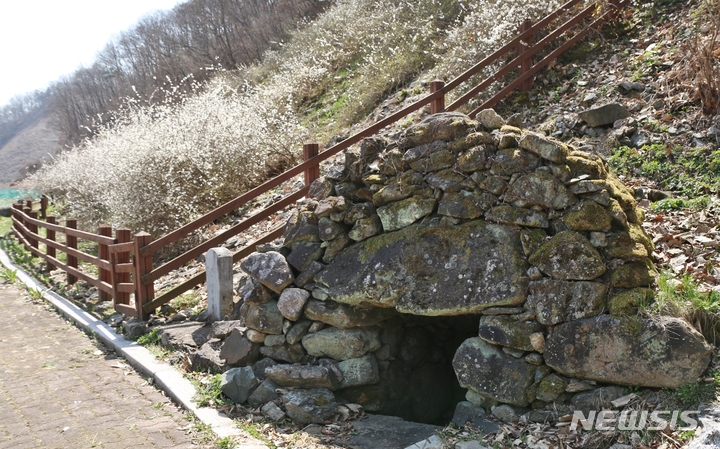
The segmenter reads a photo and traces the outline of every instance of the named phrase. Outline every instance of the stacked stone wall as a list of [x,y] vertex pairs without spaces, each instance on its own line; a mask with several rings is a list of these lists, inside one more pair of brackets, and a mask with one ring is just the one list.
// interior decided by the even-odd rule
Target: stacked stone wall
[[[493,110],[486,110],[474,121],[459,113],[433,114],[396,137],[369,137],[312,185],[309,197],[287,223],[282,244],[264,246],[241,262],[243,273],[238,279],[239,300],[229,318],[234,326],[219,351],[223,368],[255,379],[242,400],[254,405],[273,398],[275,387],[296,389],[285,410],[296,419],[308,422],[328,418],[337,399],[359,403],[370,411],[399,414],[413,420],[436,421],[444,417],[427,411],[430,403],[453,405],[461,392],[477,407],[492,407],[501,403],[534,409],[534,419],[545,420],[564,408],[580,407],[584,397],[601,384],[672,387],[695,381],[710,362],[710,347],[688,323],[672,318],[641,318],[637,308],[651,299],[655,269],[651,259],[653,244],[641,227],[643,216],[628,188],[612,175],[601,156],[505,123]],[[307,415],[297,412],[297,404],[309,401],[305,394],[326,405]]]

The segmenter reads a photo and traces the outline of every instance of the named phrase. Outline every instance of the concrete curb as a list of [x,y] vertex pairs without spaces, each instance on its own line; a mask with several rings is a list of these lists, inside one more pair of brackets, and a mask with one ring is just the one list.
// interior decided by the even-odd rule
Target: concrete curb
[[200,421],[209,426],[218,437],[239,437],[244,443],[235,446],[236,449],[267,449],[266,445],[250,436],[236,426],[234,421],[214,409],[205,407],[198,407],[191,401],[196,393],[195,386],[172,366],[158,360],[145,348],[132,341],[126,339],[105,323],[81,309],[54,292],[47,290],[36,280],[13,263],[6,253],[0,248],[0,261],[6,268],[17,270],[18,278],[26,287],[44,291],[43,298],[50,303],[64,316],[85,331],[90,332],[106,345],[124,357],[135,369],[154,380],[155,384],[160,388],[175,402],[194,414]]

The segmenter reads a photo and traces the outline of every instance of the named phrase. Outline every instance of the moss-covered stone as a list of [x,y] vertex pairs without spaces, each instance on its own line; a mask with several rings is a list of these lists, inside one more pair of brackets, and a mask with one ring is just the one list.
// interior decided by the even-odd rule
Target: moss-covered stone
[[530,335],[544,330],[543,326],[539,323],[535,321],[519,321],[510,317],[504,316],[483,316],[480,321],[479,330],[479,336],[490,343],[524,351],[533,351],[534,349],[530,339]]
[[633,238],[630,233],[626,232],[611,233],[607,237],[606,254],[609,259],[617,258],[627,260],[642,260],[648,257],[647,249]]
[[538,248],[544,244],[547,236],[547,234],[544,229],[523,229],[521,232],[521,241],[524,253],[528,257],[532,255]]
[[603,315],[598,317],[565,323],[555,327],[553,333],[548,337],[544,354],[546,365],[565,375],[621,385],[642,386],[656,388],[676,388],[684,384],[697,381],[698,376],[706,369],[710,361],[712,350],[699,333],[683,320],[666,317],[647,319],[627,317],[629,325],[622,324],[624,319]]
[[583,235],[572,231],[563,231],[554,236],[551,240],[543,245],[529,258],[529,262],[537,267],[544,273],[556,279],[567,280],[592,280],[602,275],[606,270],[605,264],[597,251]]
[[637,225],[641,225],[645,219],[645,213],[642,209],[638,207],[634,207],[626,211],[627,216],[629,222]]
[[454,153],[458,153],[479,145],[494,143],[493,135],[487,132],[481,131],[468,134],[466,137],[448,142],[448,149]]
[[534,172],[522,176],[515,181],[510,187],[506,196],[506,200],[513,201],[519,199],[529,203],[550,209],[563,209],[574,204],[579,200],[567,189],[563,183],[549,173],[545,172]]
[[503,133],[508,133],[512,134],[521,135],[523,131],[519,128],[514,126],[509,125],[505,125],[500,128],[500,132]]
[[608,208],[609,213],[612,218],[612,225],[616,228],[624,230],[629,230],[629,223],[627,217],[620,204],[615,198],[611,198]]
[[455,157],[453,153],[448,150],[443,150],[430,154],[428,167],[425,169],[428,171],[436,171],[453,166],[455,163]]
[[532,400],[530,388],[533,384],[537,367],[526,362],[522,359],[517,359],[502,352],[499,347],[487,343],[478,337],[468,339],[460,345],[453,360],[453,366],[461,386],[486,397],[513,405],[522,406],[528,405]]
[[522,226],[542,228],[547,228],[549,225],[547,214],[541,211],[531,209],[517,208],[510,205],[501,205],[490,209],[486,215],[486,220],[506,224],[514,224]]
[[383,187],[373,195],[372,200],[373,204],[377,207],[383,206],[389,203],[399,201],[409,197],[413,189],[409,188],[404,188],[398,184],[392,184]]
[[656,272],[648,258],[640,262],[627,263],[615,269],[612,273],[610,279],[611,285],[616,288],[625,288],[646,287],[653,283]]
[[585,175],[589,175],[591,179],[603,179],[608,175],[603,169],[602,165],[586,157],[576,155],[567,156],[565,163],[570,167],[570,168],[574,177]]
[[505,180],[498,176],[489,175],[483,172],[476,172],[472,174],[471,179],[477,184],[479,188],[495,195],[501,195],[508,189],[508,184]]
[[565,379],[554,373],[553,373],[543,378],[543,379],[539,384],[536,391],[536,399],[545,402],[554,402],[565,390],[568,383]]
[[608,309],[611,314],[618,317],[627,316],[632,316],[636,315],[640,306],[647,303],[652,300],[654,294],[652,290],[648,288],[636,288],[624,291],[623,291],[612,296],[608,302]]
[[518,148],[518,137],[514,134],[509,134],[501,133],[497,135],[497,145],[498,149]]
[[490,170],[493,175],[510,176],[516,173],[520,173],[529,172],[537,168],[539,161],[539,157],[525,150],[509,148],[497,151],[490,165]]
[[477,196],[472,192],[462,190],[458,192],[446,192],[441,199],[438,206],[438,214],[448,216],[464,219],[475,219],[480,217],[486,209],[481,201],[481,197]]
[[524,149],[552,162],[560,164],[565,162],[568,152],[567,146],[561,143],[547,138],[538,134],[532,133],[525,133],[519,141],[519,146]]
[[373,352],[380,348],[381,344],[379,338],[380,331],[377,327],[345,329],[330,327],[318,332],[305,335],[302,339],[302,345],[309,354],[314,357],[329,357],[341,361],[361,357],[369,352]]
[[432,228],[425,226],[412,226],[396,232],[382,234],[347,248],[335,257],[335,261],[315,277],[315,282],[327,287],[331,299],[346,304],[365,304],[383,307],[394,307],[401,312],[422,315],[456,315],[477,313],[489,307],[518,305],[526,301],[528,283],[525,260],[519,240],[519,231],[509,226],[498,225],[476,220],[459,226]]
[[383,229],[387,232],[393,231],[410,225],[419,219],[432,213],[437,203],[434,199],[428,199],[413,197],[400,201],[376,209],[382,223]]
[[373,215],[367,218],[363,218],[356,221],[353,227],[348,233],[349,238],[355,241],[361,241],[378,234],[382,232],[382,225],[377,215]]
[[565,214],[563,220],[570,230],[579,231],[601,231],[605,232],[610,230],[612,218],[606,209],[593,201],[583,201],[580,206]]
[[428,116],[419,123],[408,128],[402,137],[399,145],[401,149],[405,149],[421,145],[436,140],[451,140],[463,137],[476,128],[478,123],[463,114],[448,112]]
[[468,173],[484,169],[488,156],[483,146],[477,146],[469,149],[462,154],[458,159],[458,169],[464,172]]
[[490,108],[482,110],[476,115],[476,118],[485,129],[490,130],[499,129],[506,124],[504,119],[495,110]]
[[629,223],[629,232],[631,237],[637,242],[643,245],[650,255],[654,250],[654,245],[651,239],[643,229],[640,225],[633,223]]
[[616,178],[612,175],[608,175],[604,182],[607,187],[609,192],[612,197],[618,200],[623,210],[627,212],[628,210],[636,208],[636,202],[634,198],[633,193]]

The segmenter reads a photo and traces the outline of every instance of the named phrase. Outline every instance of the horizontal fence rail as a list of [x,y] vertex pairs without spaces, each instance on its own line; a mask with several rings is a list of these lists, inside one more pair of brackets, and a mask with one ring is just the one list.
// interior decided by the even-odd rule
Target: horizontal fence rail
[[[114,243],[113,239],[80,231],[74,230],[74,220],[68,218],[69,226],[61,226],[36,219],[37,213],[26,207],[23,211],[22,207],[15,204],[13,214],[13,228],[17,236],[27,249],[34,255],[43,259],[52,266],[59,268],[68,273],[68,285],[74,284],[78,278],[94,286],[99,290],[108,294],[112,294],[112,285],[92,276],[78,269],[78,260],[92,264],[99,269],[110,270],[111,266],[108,261],[84,252],[77,249],[77,235],[81,233],[84,237],[92,237],[93,241],[97,240],[106,243]],[[47,233],[45,237],[41,236],[39,232],[39,228],[44,228],[55,233],[59,232],[65,234],[65,244],[54,240],[55,236]],[[66,263],[61,262],[55,255],[58,250],[66,254]],[[46,252],[40,251],[38,243],[44,243]]]
[[[508,77],[511,72],[517,71],[518,76],[468,115],[473,118],[482,110],[494,106],[516,88],[531,90],[534,75],[603,23],[614,18],[618,10],[628,4],[630,0],[611,0],[605,7],[599,2],[585,7],[536,41],[536,36],[557,21],[579,9],[583,0],[570,0],[537,22],[525,21],[520,25],[518,36],[446,84],[439,80],[430,83],[430,92],[422,98],[321,152],[314,142],[303,146],[303,162],[179,228],[153,241],[148,233],[131,234],[129,229],[119,228],[114,239],[110,226],[100,227],[97,234],[76,230],[74,221],[67,220],[66,226],[59,226],[50,215],[44,222],[47,198],[41,201],[40,220],[30,203],[13,209],[13,228],[18,237],[33,254],[45,259],[50,267],[60,267],[68,273],[68,284],[78,277],[99,288],[102,298],[113,297],[115,309],[125,314],[145,319],[158,307],[205,282],[205,272],[202,271],[155,298],[154,282],[231,238],[266,220],[307,195],[311,183],[320,176],[320,163],[428,105],[431,113],[454,111],[466,105],[492,85]],[[304,174],[304,187],[157,267],[153,267],[153,255],[173,245],[204,227],[237,210],[285,182],[301,174]],[[503,59],[510,59],[492,74],[471,88],[445,107],[445,96]],[[283,235],[283,226],[277,226],[263,236],[234,253],[232,261],[237,262],[254,251],[256,245],[272,241]],[[98,257],[77,250],[77,238],[98,243]],[[97,266],[100,277],[96,279],[77,269],[77,259]],[[533,58],[552,44],[559,45],[534,65]],[[65,252],[68,261],[65,265],[55,257],[56,251]],[[65,245],[55,242],[55,233],[63,233],[66,237]],[[38,234],[38,227],[46,228],[46,238]],[[45,244],[46,254],[38,250],[38,243]]]

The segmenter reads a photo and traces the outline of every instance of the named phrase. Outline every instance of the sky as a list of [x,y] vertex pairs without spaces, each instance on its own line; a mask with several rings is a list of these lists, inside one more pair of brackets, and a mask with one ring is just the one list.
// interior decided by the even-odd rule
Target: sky
[[5,105],[14,95],[45,89],[50,83],[82,66],[90,66],[96,55],[114,35],[131,27],[143,16],[156,10],[168,10],[185,0],[0,0],[0,106]]

